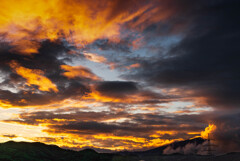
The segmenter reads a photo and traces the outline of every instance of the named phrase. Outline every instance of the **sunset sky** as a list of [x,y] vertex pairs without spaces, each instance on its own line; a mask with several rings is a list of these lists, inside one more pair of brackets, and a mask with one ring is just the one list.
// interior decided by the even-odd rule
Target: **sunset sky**
[[85,148],[93,148],[100,151],[115,150],[142,150],[156,147],[176,141],[188,139],[201,136],[201,132],[210,124],[215,126],[212,136],[218,142],[219,146],[228,151],[240,151],[240,55],[240,4],[238,0],[92,0],[0,0],[0,142],[5,142],[9,140],[34,142],[36,141],[77,150]]

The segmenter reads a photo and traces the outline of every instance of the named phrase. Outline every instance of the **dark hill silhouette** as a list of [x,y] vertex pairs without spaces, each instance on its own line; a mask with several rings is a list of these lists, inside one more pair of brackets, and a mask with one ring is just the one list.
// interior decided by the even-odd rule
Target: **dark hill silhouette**
[[18,142],[8,141],[8,142],[0,144],[0,161],[106,161],[111,160],[111,155],[113,154],[100,154],[95,151],[91,149],[88,149],[80,151],[75,151],[63,149],[55,145],[47,145],[42,143],[36,142],[32,143],[26,142]]
[[193,143],[200,144],[204,142],[204,140],[200,138],[193,139],[177,142],[150,150],[139,152],[117,153],[98,153],[92,149],[87,149],[80,151],[75,151],[71,150],[63,149],[55,145],[47,145],[42,143],[36,142],[32,143],[26,142],[19,142],[9,141],[4,143],[0,143],[0,161],[137,161],[141,160],[148,161],[157,161],[161,160],[168,161],[178,161],[182,160],[189,161],[195,160],[196,161],[226,161],[224,160],[239,161],[240,159],[240,153],[231,153],[220,156],[210,156],[188,155],[178,154],[178,153],[171,155],[162,155],[163,150],[169,145],[174,148],[183,147],[189,143]]

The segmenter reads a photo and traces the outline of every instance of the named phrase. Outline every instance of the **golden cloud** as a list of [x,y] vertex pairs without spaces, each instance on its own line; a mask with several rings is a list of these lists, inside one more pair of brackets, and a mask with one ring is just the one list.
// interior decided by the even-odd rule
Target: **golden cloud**
[[[142,14],[152,6],[147,4],[146,6],[137,8],[133,5],[129,7],[135,7],[134,10],[126,10],[120,11],[114,14],[112,9],[116,6],[118,2],[105,0],[101,1],[58,0],[53,0],[49,1],[45,0],[1,0],[0,23],[0,33],[6,33],[6,40],[10,41],[15,46],[14,50],[18,50],[21,54],[26,54],[36,53],[40,45],[32,40],[41,41],[45,39],[55,40],[62,37],[66,38],[71,43],[83,45],[90,43],[97,39],[107,38],[113,41],[119,41],[120,30],[120,26],[129,21]],[[24,42],[24,48],[21,46]]]
[[44,72],[38,69],[29,69],[22,66],[17,62],[15,61],[11,61],[10,63],[10,67],[19,75],[26,79],[27,81],[27,85],[29,86],[34,85],[38,86],[38,89],[42,91],[51,91],[58,92],[57,86],[49,79],[48,78],[44,76]]
[[76,78],[77,77],[81,78],[85,78],[93,80],[100,80],[100,78],[94,74],[88,69],[86,67],[80,66],[73,66],[65,65],[61,65],[61,68],[67,72],[62,73],[64,74],[63,75],[70,79]]

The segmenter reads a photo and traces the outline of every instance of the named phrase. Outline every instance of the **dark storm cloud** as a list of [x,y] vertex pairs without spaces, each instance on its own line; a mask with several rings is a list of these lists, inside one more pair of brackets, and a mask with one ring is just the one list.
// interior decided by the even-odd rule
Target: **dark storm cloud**
[[2,135],[2,137],[6,137],[12,139],[18,137],[17,135],[11,134],[6,134]]
[[[220,148],[224,151],[239,151],[240,147],[239,140],[240,127],[238,123],[240,118],[238,112],[240,105],[240,81],[239,72],[240,74],[239,58],[240,48],[238,44],[240,41],[239,23],[240,15],[239,9],[240,3],[234,0],[210,1],[187,1],[189,0],[179,1],[161,1],[169,5],[169,10],[174,7],[175,15],[167,19],[166,23],[164,22],[153,24],[144,30],[146,35],[145,39],[150,41],[156,34],[162,35],[181,34],[183,39],[171,48],[164,57],[159,52],[158,57],[153,55],[152,60],[142,61],[141,68],[135,69],[134,73],[128,73],[127,78],[138,80],[143,80],[150,85],[165,88],[178,88],[183,98],[186,97],[204,97],[209,105],[213,107],[215,111],[200,115],[182,115],[175,117],[174,121],[181,122],[192,120],[192,125],[196,127],[209,123],[213,123],[218,127],[213,136],[217,141]],[[157,120],[145,119],[148,124],[157,124]],[[191,94],[184,94],[188,90],[192,91]],[[167,125],[171,125],[171,120]]]
[[[37,125],[42,122],[37,121],[40,120],[42,120],[56,125],[57,121],[53,119],[59,119],[64,121],[62,122],[72,122],[72,120],[74,120],[78,122],[81,121],[91,122],[92,121],[102,121],[111,119],[124,117],[128,116],[128,114],[124,112],[112,113],[114,112],[104,112],[106,111],[98,112],[86,112],[82,111],[79,109],[74,108],[72,109],[71,108],[62,110],[61,109],[55,110],[51,112],[47,111],[40,111],[28,113],[22,113],[18,116],[21,118],[20,123],[22,119],[23,121],[24,119],[24,123],[32,125]],[[14,121],[18,122],[18,120],[11,120]]]
[[212,120],[217,127],[217,128],[210,137],[214,138],[219,150],[225,152],[240,151],[240,128],[239,124],[240,120],[240,113],[238,112],[239,113],[229,114],[222,114],[219,116],[214,116]]
[[12,52],[10,49],[13,47],[9,45],[9,47],[4,50],[1,50],[0,57],[1,55],[1,59],[0,61],[1,67],[6,67],[2,69],[7,69],[8,64],[11,60],[15,60],[22,64],[24,64],[25,67],[33,69],[39,69],[44,70],[48,69],[52,70],[47,73],[50,75],[54,73],[59,69],[59,65],[63,63],[63,62],[58,60],[57,57],[69,51],[64,45],[61,41],[49,42],[51,41],[46,40],[41,43],[41,46],[38,54],[35,54],[31,56],[23,55],[22,54],[17,52],[18,51]]
[[[190,23],[182,41],[174,47],[168,52],[168,57],[153,60],[144,65],[143,68],[139,69],[139,73],[133,76],[134,78],[143,79],[161,87],[168,88],[166,87],[190,89],[194,90],[194,95],[207,97],[209,104],[215,107],[232,108],[238,108],[240,104],[239,100],[240,94],[240,90],[239,85],[240,79],[239,75],[240,71],[239,64],[239,56],[240,48],[238,44],[240,40],[239,30],[240,24],[238,20],[239,18],[238,1],[212,1],[211,3],[208,1],[197,1],[191,2],[195,5],[190,7],[185,11],[181,12],[177,17],[182,17],[183,20],[188,18],[191,19],[191,25]],[[182,3],[183,6],[186,3]]]
[[[112,133],[117,136],[132,136],[137,137],[152,138],[148,136],[153,134],[157,131],[174,131],[175,133],[171,134],[167,134],[161,135],[162,139],[175,139],[180,137],[186,139],[197,135],[188,134],[189,131],[197,131],[199,132],[205,128],[203,119],[201,115],[173,115],[164,113],[162,114],[145,114],[137,113],[139,114],[134,114],[123,112],[109,112],[105,111],[99,112],[85,112],[78,109],[72,109],[66,110],[42,111],[26,113],[21,113],[19,116],[20,119],[13,119],[5,120],[5,122],[12,122],[21,124],[38,125],[44,123],[48,123],[47,127],[46,132],[53,133],[65,133],[83,135],[87,134],[91,135],[100,134],[107,134]],[[123,118],[127,120],[120,122],[115,121],[107,122],[109,120],[116,119],[120,119]]]
[[[141,85],[136,82],[126,81],[104,81],[100,82],[97,82],[94,87],[94,91],[100,95],[100,96],[104,96],[110,99],[118,99],[118,101],[116,102],[108,101],[104,101],[104,105],[105,105],[111,108],[126,108],[129,106],[135,105],[150,106],[152,105],[160,108],[162,106],[158,104],[165,103],[167,103],[178,99],[179,98],[173,95],[170,95],[158,93],[145,88]],[[121,99],[124,98],[126,99]]]
[[115,97],[124,97],[130,94],[134,94],[134,93],[138,92],[138,88],[136,83],[134,82],[115,81],[114,81],[106,81],[97,84],[96,89],[98,91],[103,95]]
[[123,39],[118,42],[114,42],[110,41],[107,39],[99,39],[93,42],[93,43],[86,47],[93,49],[93,48],[97,48],[104,51],[111,51],[115,53],[117,52],[118,53],[130,53],[131,51],[130,47],[131,43],[131,42],[130,38],[127,38]]
[[60,101],[67,98],[77,98],[81,96],[87,92],[88,90],[85,86],[78,82],[72,82],[65,88],[59,88],[62,90],[57,93],[49,92],[34,93],[30,91],[24,90],[22,90],[16,93],[8,90],[0,90],[1,101],[2,100],[8,101],[13,105],[22,106],[45,105],[43,104],[53,103],[56,101]]
[[45,130],[51,132],[52,130],[55,132],[65,133],[80,134],[101,134],[99,133],[106,134],[110,134],[114,133],[114,135],[119,136],[139,136],[139,134],[133,134],[135,133],[139,133],[143,135],[144,135],[144,132],[148,131],[148,133],[153,132],[154,128],[155,127],[148,127],[140,126],[136,124],[124,123],[115,124],[96,122],[75,122],[71,123],[69,122],[68,124],[58,125],[49,125],[49,130]]
[[[71,50],[64,44],[64,41],[56,41],[52,42],[47,40],[41,43],[41,47],[38,49],[39,53],[30,56],[28,55],[23,55],[19,53],[11,51],[11,46],[7,46],[6,48],[1,48],[0,55],[0,69],[5,76],[4,81],[0,83],[1,88],[0,91],[0,96],[1,100],[10,102],[11,104],[20,106],[33,105],[41,105],[49,103],[71,97],[76,97],[81,96],[87,92],[89,92],[88,87],[84,86],[83,79],[79,78],[69,80],[69,79],[62,75],[64,71],[61,69],[61,65],[65,65],[65,61],[71,60],[74,56],[67,53]],[[10,61],[16,61],[25,68],[32,69],[36,69],[40,70],[44,72],[46,77],[50,79],[53,83],[57,85],[59,92],[56,93],[52,92],[44,92],[38,90],[37,86],[33,85],[30,87],[25,84],[25,79],[19,75],[13,72],[9,65]],[[16,89],[16,93],[11,90],[7,90],[6,87],[9,88]],[[32,88],[33,90],[39,92],[32,92]]]

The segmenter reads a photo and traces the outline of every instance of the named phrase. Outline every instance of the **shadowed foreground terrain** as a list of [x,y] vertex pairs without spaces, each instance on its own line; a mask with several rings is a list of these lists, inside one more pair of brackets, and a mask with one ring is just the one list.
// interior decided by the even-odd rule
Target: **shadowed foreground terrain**
[[[240,153],[231,153],[219,156],[211,156],[189,155],[183,155],[179,154],[169,155],[163,155],[155,153],[156,149],[152,151],[152,150],[144,152],[133,152],[113,154],[99,153],[95,152],[94,150],[88,149],[80,151],[74,151],[70,150],[62,149],[54,145],[47,145],[42,143],[38,143],[16,142],[11,141],[4,143],[0,144],[0,161],[184,161],[240,161]],[[185,144],[185,142],[180,142],[179,145]]]

